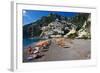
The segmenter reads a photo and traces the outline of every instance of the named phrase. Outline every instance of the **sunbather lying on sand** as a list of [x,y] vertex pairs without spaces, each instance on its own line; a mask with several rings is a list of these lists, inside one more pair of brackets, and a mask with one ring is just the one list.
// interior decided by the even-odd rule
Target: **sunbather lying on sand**
[[61,47],[70,47],[70,46],[72,43],[72,41],[64,38],[56,38],[55,40],[56,44],[60,46]]
[[36,44],[37,47],[42,48],[46,48],[49,44],[49,43],[46,39],[45,41],[41,41]]

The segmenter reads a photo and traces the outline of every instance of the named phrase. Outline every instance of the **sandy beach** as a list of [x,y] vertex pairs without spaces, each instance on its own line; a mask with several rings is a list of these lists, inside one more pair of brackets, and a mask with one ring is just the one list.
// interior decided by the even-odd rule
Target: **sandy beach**
[[[41,52],[43,55],[42,57],[35,59],[31,60],[27,60],[26,57],[27,57],[26,53],[26,49],[23,49],[23,62],[26,62],[24,63],[29,62],[37,62],[52,61],[60,61],[67,60],[65,61],[70,60],[81,60],[90,59],[91,55],[91,40],[89,39],[86,40],[82,39],[75,39],[71,40],[71,42],[67,41],[66,40],[66,44],[68,45],[68,47],[64,47],[66,48],[60,46],[56,44],[54,40],[52,40],[51,44],[48,49],[48,51],[43,52],[45,51]],[[33,46],[35,45],[31,44],[26,47],[23,48],[27,48],[29,46],[35,47]]]

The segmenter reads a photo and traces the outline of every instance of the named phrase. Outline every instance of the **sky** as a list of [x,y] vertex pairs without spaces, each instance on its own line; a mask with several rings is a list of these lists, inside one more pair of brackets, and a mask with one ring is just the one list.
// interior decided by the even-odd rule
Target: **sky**
[[44,11],[30,10],[24,10],[22,11],[23,19],[23,25],[30,24],[28,23],[34,22],[42,17],[42,16],[46,16],[50,14],[50,13],[54,13],[64,16],[71,17],[76,15],[78,13],[72,12],[64,12],[50,11]]

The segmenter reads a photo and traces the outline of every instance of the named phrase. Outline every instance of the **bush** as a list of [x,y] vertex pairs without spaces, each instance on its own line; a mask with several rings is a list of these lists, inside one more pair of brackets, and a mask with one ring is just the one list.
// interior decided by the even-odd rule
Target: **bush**
[[68,35],[68,38],[72,38],[73,39],[78,36],[77,33],[73,33],[73,34]]

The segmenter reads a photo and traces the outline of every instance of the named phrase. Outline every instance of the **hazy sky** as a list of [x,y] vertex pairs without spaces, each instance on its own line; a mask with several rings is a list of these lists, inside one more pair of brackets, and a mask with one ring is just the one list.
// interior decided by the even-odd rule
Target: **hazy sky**
[[23,19],[23,25],[25,25],[35,21],[39,19],[43,16],[46,16],[51,13],[55,13],[63,16],[68,16],[69,17],[74,16],[78,13],[72,12],[62,12],[48,11],[43,11],[29,10],[24,10],[22,11]]

